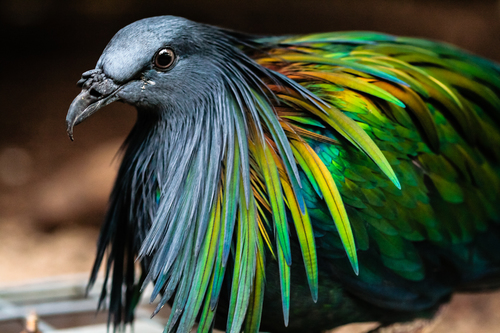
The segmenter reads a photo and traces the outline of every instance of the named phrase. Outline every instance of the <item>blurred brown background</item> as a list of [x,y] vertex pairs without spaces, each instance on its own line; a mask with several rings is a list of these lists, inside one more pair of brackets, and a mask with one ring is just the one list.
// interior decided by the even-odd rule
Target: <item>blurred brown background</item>
[[[75,129],[75,142],[70,142],[65,133],[65,116],[68,106],[79,91],[75,84],[83,71],[93,68],[102,50],[116,31],[125,25],[143,17],[168,14],[248,32],[267,34],[284,34],[344,30],[371,30],[447,41],[494,60],[500,61],[500,0],[466,0],[326,0],[250,1],[98,0],[76,1],[50,0],[3,0],[0,4],[1,53],[0,62],[0,284],[49,276],[90,271],[98,232],[119,159],[114,159],[119,146],[135,120],[135,111],[130,107],[116,102]],[[500,332],[500,294],[474,296],[458,296],[433,332]]]

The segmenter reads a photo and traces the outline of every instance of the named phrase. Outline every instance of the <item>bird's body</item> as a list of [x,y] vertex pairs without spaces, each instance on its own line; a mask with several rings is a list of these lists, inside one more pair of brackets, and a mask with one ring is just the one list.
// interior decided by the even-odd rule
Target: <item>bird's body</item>
[[[199,320],[199,331],[209,330],[214,325],[230,331],[320,331],[352,322],[371,321],[389,323],[431,316],[456,290],[473,291],[500,287],[500,66],[449,45],[417,39],[364,32],[331,33],[289,37],[255,37],[167,16],[141,20],[122,29],[108,44],[95,69],[82,75],[82,93],[74,100],[67,117],[68,130],[106,104],[119,100],[138,107],[138,120],[126,142],[125,153],[98,244],[98,254],[91,280],[92,285],[105,252],[109,248],[106,279],[111,278],[110,315],[115,325],[130,321],[143,284],[152,281],[156,287],[150,299],[161,298],[158,309],[168,301],[174,306],[167,328],[185,333]],[[134,262],[138,258],[142,276],[136,278]]]

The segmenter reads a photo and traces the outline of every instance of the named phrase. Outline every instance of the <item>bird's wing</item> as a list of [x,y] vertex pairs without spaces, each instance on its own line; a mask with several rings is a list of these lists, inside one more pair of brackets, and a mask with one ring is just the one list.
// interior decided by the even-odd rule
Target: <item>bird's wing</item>
[[[262,52],[253,56],[258,63],[293,80],[320,98],[319,103],[309,100],[296,91],[269,82],[268,86],[277,97],[276,110],[301,169],[302,189],[307,208],[306,219],[311,221],[313,229],[297,229],[306,266],[317,253],[307,247],[307,234],[314,235],[316,251],[331,258],[348,257],[355,272],[358,266],[357,257],[367,253],[381,263],[384,270],[405,280],[422,281],[429,276],[429,259],[422,251],[422,244],[431,244],[433,251],[443,250],[443,256],[457,267],[459,283],[471,282],[488,273],[488,263],[494,261],[497,269],[500,257],[491,254],[491,240],[485,235],[492,221],[500,222],[500,66],[446,44],[365,32],[319,34],[280,39],[262,39]],[[359,263],[359,280],[373,285],[375,281],[382,283],[381,269],[368,259]],[[302,219],[294,217],[295,227]],[[308,270],[310,281],[314,275]]]

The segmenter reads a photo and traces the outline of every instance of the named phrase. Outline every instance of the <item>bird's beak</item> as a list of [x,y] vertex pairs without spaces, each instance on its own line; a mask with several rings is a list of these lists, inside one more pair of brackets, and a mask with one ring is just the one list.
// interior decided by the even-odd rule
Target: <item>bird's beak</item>
[[114,83],[112,79],[106,77],[99,68],[82,74],[82,78],[77,84],[82,87],[81,93],[74,99],[69,108],[66,119],[67,128],[67,132],[71,140],[73,141],[73,127],[80,123],[101,108],[119,99],[116,93],[120,90],[120,86]]

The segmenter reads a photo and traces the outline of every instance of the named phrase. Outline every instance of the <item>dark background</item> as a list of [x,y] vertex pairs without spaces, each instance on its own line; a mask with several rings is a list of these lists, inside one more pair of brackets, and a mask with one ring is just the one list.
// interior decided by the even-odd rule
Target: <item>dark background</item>
[[[70,142],[65,133],[65,117],[68,106],[79,91],[75,84],[82,72],[93,68],[102,50],[116,31],[127,24],[144,17],[169,14],[243,31],[262,34],[289,34],[346,30],[368,30],[442,40],[500,62],[500,1],[486,0],[467,1],[463,0],[330,0],[248,1],[98,0],[78,1],[56,0],[2,0],[0,4],[0,240],[0,284],[62,274],[89,271],[94,253],[94,246],[117,165],[113,159],[121,142],[132,126],[136,113],[131,107],[118,103],[109,106],[75,129],[75,142]],[[465,297],[461,304],[468,313],[476,311],[487,314],[484,319],[473,318],[468,322],[481,322],[483,328],[492,325],[488,306],[499,305],[498,296],[474,301]]]

